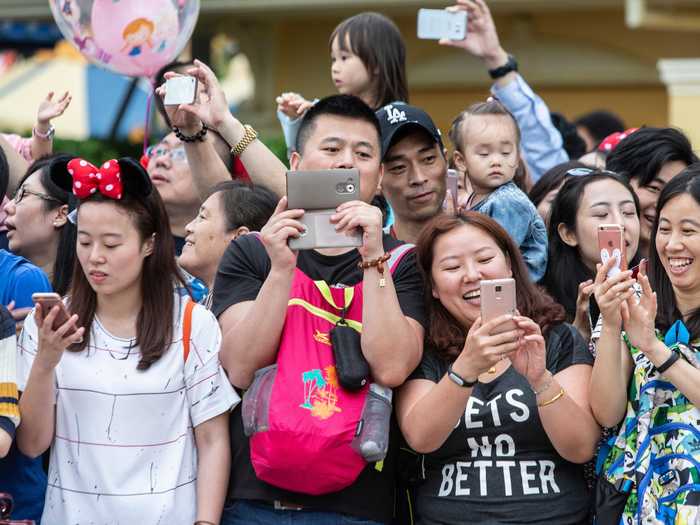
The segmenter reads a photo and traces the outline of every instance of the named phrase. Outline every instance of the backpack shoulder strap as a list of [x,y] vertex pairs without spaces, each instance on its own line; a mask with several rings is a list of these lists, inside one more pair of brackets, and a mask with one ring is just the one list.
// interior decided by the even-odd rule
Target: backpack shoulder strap
[[393,273],[396,269],[398,265],[405,255],[411,252],[415,249],[415,245],[408,243],[404,243],[390,251],[390,257],[387,263],[390,271]]
[[182,340],[183,344],[183,354],[184,362],[186,363],[189,355],[190,349],[191,330],[192,318],[193,310],[196,303],[190,299],[186,302],[185,309],[183,320]]

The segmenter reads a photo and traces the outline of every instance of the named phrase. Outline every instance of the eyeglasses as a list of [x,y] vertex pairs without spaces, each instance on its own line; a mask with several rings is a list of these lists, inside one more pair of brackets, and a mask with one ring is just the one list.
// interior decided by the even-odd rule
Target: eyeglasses
[[150,146],[146,151],[146,155],[150,159],[161,156],[168,155],[173,162],[186,162],[187,158],[185,150],[183,146],[179,146],[174,148],[169,148],[162,145]]
[[27,189],[25,186],[21,186],[16,192],[13,198],[14,204],[16,205],[20,203],[26,195],[32,195],[44,200],[61,204],[64,203],[58,199],[44,193],[37,192]]

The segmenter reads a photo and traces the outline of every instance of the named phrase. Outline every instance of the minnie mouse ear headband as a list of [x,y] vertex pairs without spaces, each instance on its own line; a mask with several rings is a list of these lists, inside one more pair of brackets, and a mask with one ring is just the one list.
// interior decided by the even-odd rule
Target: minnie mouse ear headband
[[620,142],[629,136],[633,133],[639,129],[637,128],[631,128],[621,132],[615,132],[609,135],[602,141],[598,147],[599,151],[607,154],[613,151],[617,147]]
[[97,193],[114,200],[121,200],[126,195],[143,198],[148,196],[154,190],[146,170],[136,161],[127,157],[107,161],[98,167],[79,157],[60,157],[49,166],[49,173],[52,180],[55,184],[66,191],[71,192],[80,200],[84,200]]

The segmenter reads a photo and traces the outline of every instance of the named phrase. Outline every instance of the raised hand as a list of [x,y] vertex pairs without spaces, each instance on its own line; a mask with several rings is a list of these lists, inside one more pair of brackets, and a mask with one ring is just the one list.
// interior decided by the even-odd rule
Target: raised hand
[[52,120],[62,115],[70,104],[72,97],[67,90],[58,100],[54,101],[54,92],[49,92],[46,98],[39,104],[37,115],[37,124],[47,129],[51,121]]
[[545,341],[540,328],[534,321],[526,317],[520,316],[514,318],[517,328],[522,331],[523,337],[520,339],[518,349],[512,354],[510,358],[513,368],[524,377],[525,377],[533,388],[540,384],[542,379],[547,374],[546,365],[546,348]]
[[[199,85],[196,101],[192,104],[184,104],[177,106],[165,106],[172,123],[177,126],[176,120],[190,125],[194,122],[202,122],[212,129],[218,130],[230,112],[228,106],[225,95],[215,74],[208,66],[199,60],[194,60],[194,66],[188,69],[186,73],[197,78]],[[156,90],[157,94],[162,97],[165,95],[165,84]],[[177,76],[175,72],[167,72],[164,77],[168,79]]]
[[[498,62],[507,60],[507,56],[501,47],[496,27],[489,8],[483,0],[458,0],[455,5],[448,7],[448,10],[455,11],[462,10],[468,13],[467,37],[463,40],[457,41],[446,39],[439,40],[439,44],[463,49],[475,57],[485,60],[489,69],[503,64]],[[494,62],[493,64],[487,62]]]
[[655,324],[657,308],[657,298],[650,285],[648,277],[640,274],[637,279],[642,289],[642,295],[638,303],[634,297],[629,297],[622,306],[622,319],[624,328],[631,343],[641,351],[646,353],[652,350],[657,341],[655,330]]
[[350,234],[359,228],[363,233],[363,245],[357,249],[364,259],[374,259],[380,257],[384,254],[382,223],[383,219],[381,211],[376,207],[361,201],[351,201],[342,204],[338,207],[335,214],[331,216],[330,220],[335,225],[336,231]]
[[471,379],[485,373],[506,357],[510,357],[518,348],[522,331],[516,328],[505,332],[494,334],[493,332],[501,325],[513,320],[513,315],[503,315],[482,324],[481,318],[477,319],[470,328],[462,351],[452,368],[458,372],[463,372],[466,379]]
[[633,286],[636,281],[631,277],[632,271],[619,272],[615,277],[607,278],[608,271],[616,265],[615,258],[610,258],[603,264],[598,264],[596,277],[593,285],[596,300],[605,323],[621,329],[622,323],[622,304],[634,295],[634,290]]
[[307,110],[313,106],[313,102],[307,100],[298,93],[288,92],[282,94],[276,98],[276,103],[279,105],[277,109],[286,115],[291,119],[295,119],[304,115]]
[[304,226],[299,220],[303,215],[305,211],[297,209],[287,210],[287,197],[282,197],[277,206],[272,216],[265,226],[261,229],[261,238],[263,243],[270,258],[272,268],[284,271],[293,271],[296,265],[297,254],[294,250],[290,249],[287,243],[290,237],[298,237],[304,230]]
[[591,330],[589,318],[589,310],[590,298],[594,291],[595,283],[591,280],[586,280],[579,284],[576,305],[576,314],[573,324],[584,337],[585,338],[590,337]]

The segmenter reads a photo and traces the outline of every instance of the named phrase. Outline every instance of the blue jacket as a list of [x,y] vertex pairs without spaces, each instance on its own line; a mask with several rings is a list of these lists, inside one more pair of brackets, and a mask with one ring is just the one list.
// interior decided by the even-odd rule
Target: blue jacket
[[493,218],[504,228],[519,247],[524,259],[533,282],[538,282],[545,274],[547,263],[547,251],[548,245],[546,228],[535,207],[526,195],[512,182],[508,182],[491,193],[483,200],[474,206],[472,210],[480,212]]

